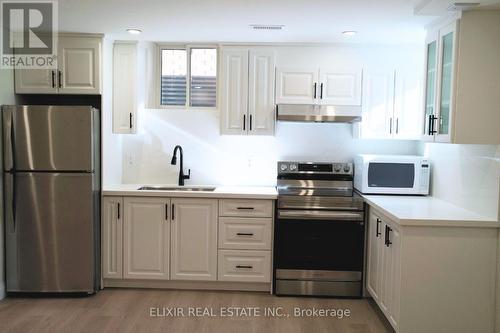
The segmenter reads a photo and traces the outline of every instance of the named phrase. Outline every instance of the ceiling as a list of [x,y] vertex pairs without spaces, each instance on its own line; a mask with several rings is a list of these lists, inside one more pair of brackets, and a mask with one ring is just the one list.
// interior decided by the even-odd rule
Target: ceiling
[[[136,28],[144,30],[139,38],[144,40],[174,42],[307,42],[331,43],[340,42],[387,43],[414,43],[422,41],[424,36],[423,26],[433,20],[432,16],[414,15],[415,0],[237,0],[65,0],[59,0],[59,30],[69,32],[88,32],[109,34],[118,39],[138,39],[124,31],[128,28]],[[249,24],[282,25],[286,26],[280,31],[254,31]],[[359,34],[349,37],[344,36],[341,32],[346,30],[357,30]],[[430,2],[437,0],[420,0]]]

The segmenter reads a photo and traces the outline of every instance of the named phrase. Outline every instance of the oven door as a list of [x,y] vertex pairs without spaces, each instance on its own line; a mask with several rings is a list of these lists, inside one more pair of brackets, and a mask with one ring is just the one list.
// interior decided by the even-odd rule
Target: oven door
[[[363,211],[357,211],[296,210],[278,210],[277,219],[275,226],[275,263],[276,271],[280,270],[280,276],[288,275],[292,271],[320,271],[314,275],[319,279],[324,278],[330,280],[361,280],[361,274],[363,266],[364,242],[364,232]],[[336,272],[329,274],[325,271]]]

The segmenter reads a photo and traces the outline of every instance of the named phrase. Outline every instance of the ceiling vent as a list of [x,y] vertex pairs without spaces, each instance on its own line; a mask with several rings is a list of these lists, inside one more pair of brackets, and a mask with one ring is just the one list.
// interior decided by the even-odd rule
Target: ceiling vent
[[466,11],[474,8],[480,5],[480,3],[476,2],[454,2],[456,3],[452,3],[447,9],[449,11]]
[[284,25],[267,25],[253,24],[249,26],[254,30],[274,30],[272,31],[282,30],[284,27]]

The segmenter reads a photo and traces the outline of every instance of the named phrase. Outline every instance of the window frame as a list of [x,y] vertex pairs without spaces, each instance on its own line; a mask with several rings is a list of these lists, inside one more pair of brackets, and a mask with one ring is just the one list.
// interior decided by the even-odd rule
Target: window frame
[[[155,82],[156,82],[155,95],[156,104],[159,109],[169,109],[184,110],[188,111],[192,110],[197,111],[211,111],[218,110],[219,102],[219,87],[220,65],[220,50],[219,45],[213,44],[190,44],[168,43],[157,43],[157,53],[156,51],[157,59],[157,68]],[[191,106],[191,52],[192,49],[216,49],[216,93],[215,106],[213,107],[199,106]],[[186,103],[184,106],[180,105],[166,105],[161,103],[161,86],[162,64],[162,50],[185,50],[186,52],[187,63],[186,84]]]

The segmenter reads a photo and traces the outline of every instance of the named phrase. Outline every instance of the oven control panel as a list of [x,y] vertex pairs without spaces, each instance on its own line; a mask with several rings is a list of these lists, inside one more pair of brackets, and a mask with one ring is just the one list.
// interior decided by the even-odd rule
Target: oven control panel
[[332,174],[353,175],[353,163],[336,163],[314,162],[297,162],[279,161],[278,164],[278,174],[298,174],[302,173],[313,174]]

